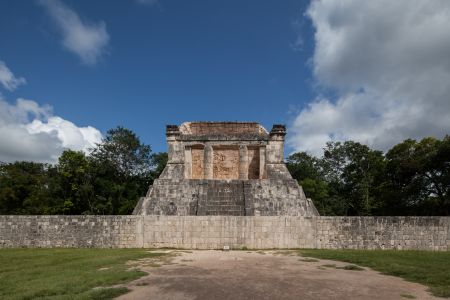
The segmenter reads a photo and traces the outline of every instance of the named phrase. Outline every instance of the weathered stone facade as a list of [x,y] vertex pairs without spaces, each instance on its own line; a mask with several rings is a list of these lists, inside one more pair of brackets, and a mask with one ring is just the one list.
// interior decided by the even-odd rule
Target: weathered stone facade
[[88,247],[111,248],[170,247],[193,249],[221,249],[226,245],[234,249],[246,247],[250,249],[279,248],[360,249],[432,250],[437,251],[450,250],[450,217],[341,217],[241,216],[135,216],[0,216],[0,247],[6,248],[17,247]]
[[417,217],[320,217],[315,220],[315,244],[313,248],[326,249],[384,249],[407,250],[450,250],[450,217]]
[[10,215],[6,216],[0,216],[0,247],[34,247],[39,248],[56,247],[109,248],[123,248],[136,247],[139,243],[139,238],[142,238],[140,219],[133,216],[86,216],[82,215],[70,216],[49,215],[45,216],[19,216]]
[[166,131],[169,158],[168,163],[161,175],[148,190],[146,197],[141,198],[133,213],[137,215],[169,215],[194,216],[211,215],[260,216],[314,216],[319,215],[311,200],[306,198],[302,189],[289,173],[284,163],[284,138],[286,131],[284,125],[274,125],[269,134],[260,124],[251,122],[187,122],[180,125],[168,125]]

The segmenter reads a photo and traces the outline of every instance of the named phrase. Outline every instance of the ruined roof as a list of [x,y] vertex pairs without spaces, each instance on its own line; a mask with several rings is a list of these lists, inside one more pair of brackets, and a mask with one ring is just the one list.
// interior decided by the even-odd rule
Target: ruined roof
[[266,136],[269,134],[266,129],[258,123],[254,122],[185,122],[181,124],[180,129],[181,134],[186,135],[218,135],[216,134],[225,135],[235,135],[250,134]]
[[190,141],[224,140],[233,141],[245,140],[250,141],[259,141],[268,140],[271,135],[274,134],[285,135],[285,125],[274,125],[270,133],[260,124],[256,122],[221,122],[199,121],[194,122],[185,122],[180,125],[167,125],[166,130],[166,136],[177,136],[177,139],[181,140]]
[[265,128],[258,123],[254,122],[186,122],[179,125],[180,138],[181,140],[190,141],[220,141],[218,140],[235,141],[243,140],[252,141],[260,141],[269,139],[269,135]]

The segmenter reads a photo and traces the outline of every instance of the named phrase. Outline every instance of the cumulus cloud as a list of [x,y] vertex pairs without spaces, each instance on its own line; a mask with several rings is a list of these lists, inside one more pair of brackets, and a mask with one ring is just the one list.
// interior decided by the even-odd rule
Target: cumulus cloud
[[89,23],[81,20],[77,13],[71,9],[59,0],[40,0],[39,3],[46,9],[48,13],[55,22],[63,35],[62,45],[68,50],[79,56],[79,57],[83,63],[90,65],[96,64],[105,52],[108,43],[110,38],[104,22],[102,21],[95,23]]
[[5,162],[12,162],[18,160],[23,160],[52,163],[56,162],[61,153],[65,149],[81,150],[86,152],[97,143],[101,143],[101,132],[91,126],[85,127],[78,127],[73,123],[52,114],[52,108],[47,105],[41,106],[34,101],[19,98],[14,106],[5,101],[0,98],[0,161]]
[[21,77],[16,77],[10,70],[3,61],[0,60],[0,82],[2,86],[6,89],[10,91],[14,91],[17,87],[21,85],[26,84],[26,82],[25,78]]
[[313,0],[306,14],[311,20],[315,29],[315,50],[312,59],[313,71],[319,87],[324,91],[337,95],[336,97],[319,96],[305,107],[298,115],[291,126],[291,136],[287,142],[296,150],[305,150],[318,155],[327,140],[356,140],[370,145],[378,149],[385,150],[404,139],[431,136],[441,137],[450,132],[450,38],[450,2],[446,0],[423,1],[419,0],[388,0],[370,1],[348,0],[344,1],[330,0]]

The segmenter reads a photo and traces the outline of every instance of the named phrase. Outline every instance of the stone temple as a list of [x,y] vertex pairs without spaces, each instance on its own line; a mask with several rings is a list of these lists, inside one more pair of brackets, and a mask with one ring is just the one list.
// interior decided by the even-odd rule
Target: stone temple
[[134,210],[133,215],[194,215],[277,216],[317,216],[318,212],[311,200],[306,198],[301,186],[291,176],[284,162],[284,141],[286,130],[284,125],[274,125],[270,133],[258,123],[252,122],[186,122],[180,125],[167,125],[166,132],[168,147],[168,163],[159,178],[150,186],[146,196],[141,198]]

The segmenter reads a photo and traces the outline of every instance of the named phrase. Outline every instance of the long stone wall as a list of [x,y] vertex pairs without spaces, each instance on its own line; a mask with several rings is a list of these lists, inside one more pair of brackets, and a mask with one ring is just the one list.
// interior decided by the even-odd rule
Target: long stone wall
[[0,247],[6,248],[17,247],[89,247],[110,248],[172,247],[194,249],[222,249],[226,244],[233,249],[239,249],[298,248],[355,249],[394,249],[403,250],[412,249],[450,251],[450,217],[300,217],[278,216],[151,216],[133,215],[131,216],[0,216]]
[[391,249],[402,250],[406,249],[423,250],[450,250],[450,217],[318,217],[315,222],[316,234],[316,243],[315,248],[336,249]]
[[146,216],[144,224],[144,247],[169,247],[203,249],[222,249],[224,245],[228,245],[233,249],[241,249],[245,247],[250,249],[273,248],[310,248],[314,239],[313,219],[305,217],[254,217],[226,216],[198,216],[164,217]]
[[0,216],[0,247],[81,247],[112,248],[139,247],[140,236],[139,233],[142,228],[141,219],[134,216],[63,216],[54,215],[50,216]]

